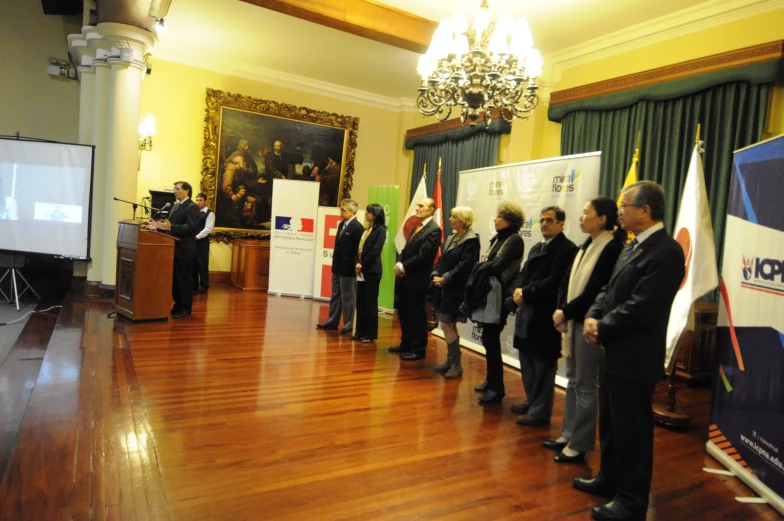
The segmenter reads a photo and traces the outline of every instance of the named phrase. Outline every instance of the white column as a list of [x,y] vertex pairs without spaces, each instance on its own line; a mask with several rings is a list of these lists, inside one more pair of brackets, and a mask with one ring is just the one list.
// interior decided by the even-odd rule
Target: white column
[[95,73],[92,68],[84,67],[79,67],[80,95],[79,118],[79,143],[84,144],[93,144],[93,119],[94,107],[93,100],[95,93]]
[[93,107],[92,136],[95,147],[92,205],[91,238],[91,261],[87,275],[87,282],[101,282],[103,275],[104,238],[106,207],[106,182],[108,139],[109,117],[109,99],[110,67],[105,60],[94,60],[93,67],[95,76],[94,95],[92,101]]

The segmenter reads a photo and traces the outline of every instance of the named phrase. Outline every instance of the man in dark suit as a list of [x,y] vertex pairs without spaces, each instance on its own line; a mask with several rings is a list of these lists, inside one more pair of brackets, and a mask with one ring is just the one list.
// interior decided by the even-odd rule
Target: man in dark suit
[[516,316],[514,340],[514,347],[518,349],[522,379],[527,399],[523,403],[513,405],[511,411],[522,414],[516,420],[519,425],[549,425],[554,401],[554,381],[561,350],[561,335],[547,319],[555,313],[560,283],[571,266],[577,251],[576,245],[563,234],[565,211],[555,205],[541,210],[539,222],[544,240],[531,248],[528,259],[514,281],[513,301],[519,306]]
[[201,231],[199,227],[198,206],[190,199],[191,185],[186,182],[179,181],[174,184],[173,193],[177,201],[168,214],[168,219],[160,222],[152,220],[147,225],[148,229],[164,231],[179,239],[175,244],[172,295],[175,304],[171,311],[174,318],[184,318],[191,315],[193,295],[193,261],[196,251],[196,234]]
[[665,202],[663,191],[657,183],[642,181],[623,189],[618,220],[622,227],[636,236],[621,254],[608,284],[597,297],[584,322],[584,337],[588,343],[601,343],[605,350],[605,370],[600,387],[600,421],[601,465],[599,475],[589,479],[575,478],[572,485],[580,490],[612,498],[610,502],[592,508],[592,518],[599,520],[644,520],[647,513],[653,466],[653,429],[652,398],[656,384],[663,377],[667,327],[672,303],[684,276],[684,257],[682,247],[665,232],[663,225]]
[[326,321],[316,325],[316,329],[336,329],[340,322],[340,315],[343,314],[343,327],[339,334],[352,334],[356,302],[356,286],[357,282],[355,269],[358,246],[364,230],[363,226],[356,218],[358,206],[355,200],[345,199],[340,202],[342,222],[338,226],[332,260],[332,292],[329,308],[329,315]]
[[398,312],[401,330],[401,338],[400,345],[389,348],[389,352],[402,353],[401,359],[411,361],[425,358],[428,339],[427,319],[425,305],[436,254],[442,239],[442,230],[433,219],[435,211],[435,201],[429,197],[418,202],[416,208],[416,216],[421,223],[412,230],[400,255],[400,260],[394,267],[395,276],[400,279]]
[[201,293],[206,293],[209,288],[209,254],[210,246],[209,237],[214,227],[215,221],[215,215],[207,206],[206,194],[200,193],[194,198],[199,209],[199,231],[196,236],[196,252],[194,258],[194,291]]

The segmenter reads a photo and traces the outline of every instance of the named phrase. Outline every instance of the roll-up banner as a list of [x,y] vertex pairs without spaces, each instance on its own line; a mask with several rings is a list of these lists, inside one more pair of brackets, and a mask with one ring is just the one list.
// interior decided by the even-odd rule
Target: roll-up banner
[[735,152],[732,172],[720,283],[721,296],[716,339],[717,364],[712,386],[711,418],[707,451],[784,515],[784,372],[784,212],[780,209],[784,196],[784,135]]
[[[589,153],[466,171],[460,172],[456,205],[472,207],[475,218],[474,231],[479,234],[482,253],[488,249],[490,239],[496,234],[494,221],[500,201],[509,200],[520,204],[525,214],[525,221],[521,231],[525,244],[525,259],[534,243],[543,241],[538,221],[542,208],[555,205],[565,210],[566,218],[564,233],[578,246],[588,237],[579,229],[579,217],[586,202],[598,195],[601,152]],[[505,363],[519,369],[518,351],[513,348],[514,320],[511,316],[501,336],[502,356]],[[483,354],[485,350],[481,344],[481,329],[470,321],[464,324],[458,324],[461,345]],[[565,387],[566,379],[558,375],[555,382]],[[563,368],[559,368],[559,374],[563,374]]]
[[[338,226],[341,221],[340,207],[328,207],[320,206],[318,212],[316,231],[316,251],[313,275],[313,297],[317,300],[330,300],[332,285],[332,260]],[[356,216],[357,220],[364,225],[364,210],[359,210]]]
[[315,224],[317,217],[319,184],[291,180],[273,179],[273,187],[271,244],[270,251],[269,284],[268,293],[276,293],[282,295],[311,297],[313,293],[313,270],[316,246],[315,237]]
[[[387,234],[381,257],[383,273],[380,284],[378,302],[379,310],[389,313],[394,313],[394,301],[395,279],[393,269],[396,262],[396,251],[393,239],[398,227],[400,186],[396,185],[388,186],[370,186],[368,192],[368,204],[380,204],[384,209],[387,228]],[[392,234],[390,239],[390,229]]]

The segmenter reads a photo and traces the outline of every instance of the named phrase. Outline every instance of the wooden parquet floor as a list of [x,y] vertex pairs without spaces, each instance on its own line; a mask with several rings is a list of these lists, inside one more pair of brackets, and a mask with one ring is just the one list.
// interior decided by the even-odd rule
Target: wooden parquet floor
[[[426,360],[405,363],[386,351],[398,338],[396,320],[380,317],[380,341],[364,345],[334,332],[315,331],[314,325],[326,317],[326,303],[242,291],[215,283],[207,295],[197,295],[193,316],[182,321],[134,324],[107,317],[111,304],[69,295],[58,318],[33,316],[0,370],[0,520],[270,520],[466,519],[587,520],[598,499],[571,489],[572,477],[592,475],[599,465],[598,452],[581,465],[558,465],[552,461],[554,453],[541,447],[542,440],[559,434],[564,392],[557,391],[554,423],[548,427],[521,427],[507,407],[524,397],[518,371],[506,370],[507,397],[501,405],[480,407],[472,387],[484,380],[485,358],[464,350],[464,377],[447,382],[431,368],[445,357],[444,341],[432,337]],[[705,388],[680,392],[680,409],[693,417],[693,428],[687,434],[656,428],[654,481],[649,521],[779,519],[769,506],[736,503],[734,496],[754,494],[735,478],[703,473],[702,467],[720,467],[705,451],[710,392]],[[655,400],[664,400],[663,385]]]

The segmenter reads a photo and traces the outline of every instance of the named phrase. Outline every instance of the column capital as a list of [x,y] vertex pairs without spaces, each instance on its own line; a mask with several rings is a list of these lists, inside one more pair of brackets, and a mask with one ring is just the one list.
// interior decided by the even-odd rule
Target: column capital
[[102,66],[108,66],[107,60],[117,58],[145,71],[147,57],[151,52],[158,41],[157,36],[149,31],[125,24],[107,22],[92,26],[84,26],[80,34],[72,34],[67,37],[70,51],[73,56],[77,58],[77,67],[80,72]]

